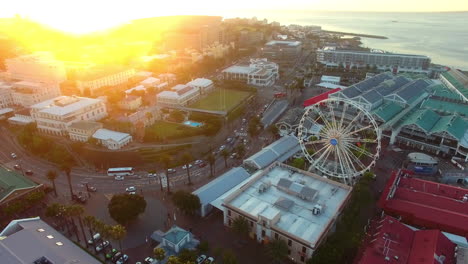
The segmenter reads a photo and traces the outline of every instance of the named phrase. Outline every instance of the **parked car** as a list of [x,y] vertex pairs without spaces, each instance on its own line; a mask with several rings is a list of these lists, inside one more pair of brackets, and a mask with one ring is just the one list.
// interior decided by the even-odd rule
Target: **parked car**
[[202,168],[206,166],[208,164],[204,162],[201,163],[197,165],[201,168]]
[[223,145],[221,147],[220,145],[219,151],[221,151],[225,149],[226,147],[227,146]]
[[125,179],[124,176],[115,176],[115,178],[114,179],[118,181],[121,181]]
[[214,258],[213,257],[209,257],[205,260],[204,264],[210,264],[214,263]]
[[88,186],[88,191],[93,192],[97,192],[97,188],[93,186]]
[[204,162],[203,160],[197,160],[193,163],[196,165],[198,165]]
[[148,177],[150,178],[155,177],[157,177],[157,173],[148,173]]
[[31,170],[26,170],[25,173],[27,175],[32,175],[35,173]]
[[128,255],[125,254],[121,256],[120,259],[119,258],[116,262],[116,264],[123,264],[127,262],[129,258]]
[[100,233],[95,233],[92,238],[87,241],[89,245],[90,244],[91,245],[96,242],[100,239],[101,239],[101,237]]
[[233,140],[234,139],[230,137],[229,136],[226,140],[227,143],[231,143]]
[[96,247],[96,251],[99,252],[103,250],[105,248],[110,245],[109,241],[105,241],[101,243],[99,243]]
[[136,187],[135,186],[131,186],[126,188],[126,192],[136,192]]
[[201,255],[197,257],[196,262],[198,264],[199,264],[203,263],[206,259],[207,258],[206,255]]
[[10,154],[11,158],[16,159],[17,157],[18,156],[14,153],[12,153]]
[[21,170],[21,166],[19,164],[15,164],[14,167],[14,169],[19,170]]
[[112,259],[112,258],[118,251],[117,249],[114,249],[110,250],[107,254],[106,252],[105,258],[108,259]]
[[[181,168],[185,170],[187,169],[187,165],[185,165]],[[189,164],[189,168],[192,168],[192,164]]]
[[118,253],[114,253],[116,254],[111,258],[112,262],[116,263],[118,259],[119,260],[122,256],[122,253],[120,252],[116,252]]
[[237,153],[232,153],[230,156],[231,159],[233,159],[237,158]]
[[152,264],[154,261],[154,259],[150,257],[146,257],[145,259],[145,263],[150,264]]
[[166,171],[171,174],[173,173],[176,173],[176,169],[172,168],[171,168]]

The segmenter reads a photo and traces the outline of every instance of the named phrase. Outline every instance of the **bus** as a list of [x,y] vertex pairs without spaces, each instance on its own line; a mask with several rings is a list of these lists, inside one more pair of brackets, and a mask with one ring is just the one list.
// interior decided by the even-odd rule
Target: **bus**
[[132,175],[134,174],[134,170],[133,167],[121,167],[119,168],[109,168],[107,172],[108,176],[125,176]]
[[403,167],[409,170],[414,172],[415,174],[432,175],[436,174],[438,171],[438,161],[437,159],[426,154],[422,153],[413,152],[408,154],[407,158],[404,163]]

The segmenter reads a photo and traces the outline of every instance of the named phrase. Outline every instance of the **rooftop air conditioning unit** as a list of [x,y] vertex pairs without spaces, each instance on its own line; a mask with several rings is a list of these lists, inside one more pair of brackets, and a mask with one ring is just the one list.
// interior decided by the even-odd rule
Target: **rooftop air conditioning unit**
[[313,215],[317,215],[321,214],[323,207],[320,205],[315,205],[313,209],[312,210]]

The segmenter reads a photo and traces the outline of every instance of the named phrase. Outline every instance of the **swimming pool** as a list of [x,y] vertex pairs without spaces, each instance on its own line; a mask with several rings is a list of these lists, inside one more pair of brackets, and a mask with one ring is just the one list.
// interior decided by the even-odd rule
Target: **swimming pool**
[[200,127],[204,124],[201,123],[188,120],[188,121],[183,122],[183,124],[188,126],[195,127]]

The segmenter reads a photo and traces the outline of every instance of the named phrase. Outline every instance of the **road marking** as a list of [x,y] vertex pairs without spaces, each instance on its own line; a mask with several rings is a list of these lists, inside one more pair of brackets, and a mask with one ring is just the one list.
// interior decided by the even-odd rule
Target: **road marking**
[[111,200],[114,194],[110,193],[111,194],[104,194],[105,197],[109,200]]

